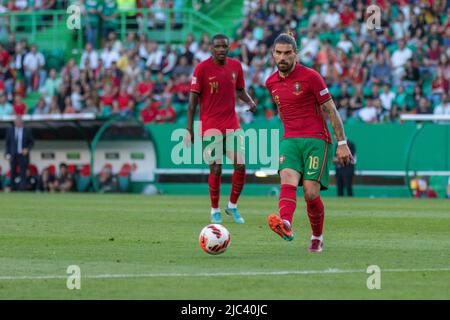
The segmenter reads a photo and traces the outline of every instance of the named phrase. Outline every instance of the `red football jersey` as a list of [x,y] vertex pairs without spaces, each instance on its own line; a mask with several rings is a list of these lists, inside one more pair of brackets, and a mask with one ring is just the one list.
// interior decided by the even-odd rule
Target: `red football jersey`
[[317,138],[333,143],[326,122],[325,115],[320,105],[332,98],[326,85],[319,73],[314,70],[299,64],[297,64],[292,72],[285,78],[281,77],[278,71],[272,74],[266,81],[266,86],[278,108],[280,117],[284,127],[284,133],[283,138],[296,137],[302,137]]
[[231,129],[235,130],[240,128],[239,121],[235,111],[236,90],[244,89],[245,85],[242,67],[240,61],[228,57],[224,66],[215,64],[212,57],[196,65],[191,84],[191,91],[198,93],[200,100],[200,119],[202,123],[202,128],[201,133],[203,137],[206,130],[215,128],[225,134],[227,129]]

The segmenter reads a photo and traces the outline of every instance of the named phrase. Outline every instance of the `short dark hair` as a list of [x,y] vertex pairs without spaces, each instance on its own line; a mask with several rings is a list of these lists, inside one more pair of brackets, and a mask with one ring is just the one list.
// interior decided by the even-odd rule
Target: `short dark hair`
[[293,46],[294,51],[297,51],[297,44],[295,38],[291,35],[287,33],[280,33],[282,34],[278,35],[274,42],[274,46],[277,44],[289,44]]
[[227,40],[228,44],[229,43],[229,39],[226,35],[222,34],[218,34],[214,35],[211,41],[211,43],[214,43],[215,40],[219,40],[223,39]]

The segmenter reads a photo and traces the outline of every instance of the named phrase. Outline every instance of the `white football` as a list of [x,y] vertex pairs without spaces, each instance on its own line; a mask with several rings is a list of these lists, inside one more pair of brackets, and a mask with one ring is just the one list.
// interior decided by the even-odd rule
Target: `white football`
[[220,254],[225,252],[230,243],[231,237],[230,239],[230,234],[227,229],[223,226],[219,224],[210,224],[205,227],[202,230],[199,237],[200,246],[206,253],[214,255]]

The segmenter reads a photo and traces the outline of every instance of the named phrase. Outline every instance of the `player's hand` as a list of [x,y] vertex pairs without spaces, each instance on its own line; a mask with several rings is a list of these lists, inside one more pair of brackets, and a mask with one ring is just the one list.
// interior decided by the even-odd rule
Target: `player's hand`
[[22,151],[23,156],[27,156],[28,154],[28,149],[26,148],[25,147]]
[[247,109],[247,112],[250,112],[255,113],[256,111],[256,106],[255,101],[254,103],[253,101],[248,104],[249,105],[249,109]]
[[186,147],[190,147],[189,146],[194,143],[194,137],[193,130],[191,129],[185,129],[187,130],[186,133],[184,140],[184,143]]
[[353,161],[353,157],[349,148],[347,144],[345,144],[337,147],[336,156],[340,164],[344,166],[348,165]]

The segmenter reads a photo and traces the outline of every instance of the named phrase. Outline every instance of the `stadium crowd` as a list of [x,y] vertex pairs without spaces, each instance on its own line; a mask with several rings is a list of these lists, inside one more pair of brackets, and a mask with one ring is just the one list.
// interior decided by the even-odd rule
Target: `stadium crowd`
[[[265,80],[276,68],[270,52],[273,41],[281,32],[292,31],[298,40],[300,62],[319,71],[326,81],[345,121],[373,123],[398,120],[401,113],[431,114],[450,114],[449,88],[450,72],[450,11],[448,1],[374,1],[381,8],[381,26],[373,30],[368,30],[366,9],[368,5],[365,1],[286,1],[246,0],[244,4],[244,17],[231,40],[230,56],[242,60],[249,93],[256,99],[259,110],[255,115],[245,112],[246,108],[238,101],[236,107],[243,122],[277,120],[277,110],[264,86]],[[92,24],[91,29],[85,28],[85,47],[79,60],[69,59],[60,70],[47,67],[45,58],[38,46],[10,34],[7,42],[0,45],[0,115],[23,114],[51,114],[93,112],[106,117],[116,114],[139,117],[144,123],[184,121],[192,72],[197,63],[209,57],[209,35],[205,34],[198,40],[192,33],[183,44],[162,45],[148,38],[144,32],[146,28],[155,28],[162,17],[152,16],[151,24],[127,33],[126,39],[118,39],[117,26],[112,18],[126,1],[104,1],[90,0],[82,2]],[[34,10],[38,4],[42,8],[56,8],[67,3],[63,1],[17,1],[9,1],[7,7],[0,5],[0,10]],[[132,1],[135,7],[176,7],[180,1]],[[34,105],[25,105],[24,98],[31,92],[40,92],[39,101]]]

